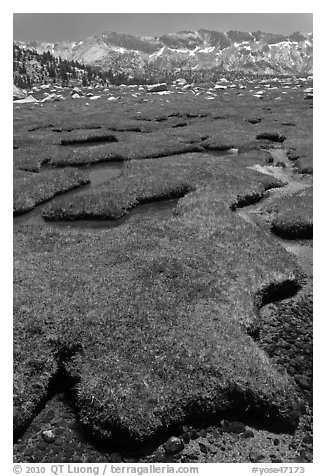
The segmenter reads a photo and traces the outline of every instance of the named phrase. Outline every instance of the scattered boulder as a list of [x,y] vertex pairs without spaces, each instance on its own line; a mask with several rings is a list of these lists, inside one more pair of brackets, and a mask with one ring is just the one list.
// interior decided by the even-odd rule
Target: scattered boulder
[[208,449],[206,445],[202,443],[199,442],[198,445],[201,452],[205,454],[208,452]]
[[48,95],[41,101],[42,103],[47,102],[51,102],[58,101],[63,97],[59,97],[57,94],[53,93]]
[[240,422],[234,421],[222,420],[221,423],[222,430],[229,433],[233,433],[240,434],[244,432],[245,432],[246,429],[244,424]]
[[190,433],[189,435],[192,440],[194,440],[198,438],[199,438],[199,434],[198,433],[195,429],[191,429]]
[[166,453],[169,454],[174,454],[178,453],[184,449],[184,444],[182,440],[176,437],[173,436],[168,439],[169,440],[165,443],[164,448]]
[[49,443],[53,443],[55,440],[55,435],[53,431],[54,430],[44,430],[42,433],[42,437],[45,442]]
[[30,95],[26,97],[25,98],[14,101],[16,103],[34,103],[39,101],[36,98],[31,95]]
[[120,463],[122,462],[122,458],[120,454],[121,453],[116,452],[112,452],[110,455],[109,459],[111,463]]
[[150,85],[147,87],[147,92],[151,93],[156,92],[160,92],[167,91],[168,88],[166,83],[162,83],[158,84]]
[[248,429],[247,429],[242,433],[242,437],[245,438],[250,438],[254,437],[254,432],[252,430]]
[[262,454],[262,453],[255,451],[251,451],[249,455],[249,458],[252,463],[257,463],[265,459],[265,455]]
[[178,78],[175,82],[177,85],[182,86],[186,84],[187,83],[186,79],[182,78]]
[[77,93],[76,93],[72,95],[72,98],[75,99],[82,97]]
[[190,437],[188,433],[184,433],[182,436],[182,438],[185,444],[188,444],[190,441]]
[[27,95],[26,91],[22,89],[17,87],[18,86],[13,85],[13,99],[14,101],[23,99],[27,97]]

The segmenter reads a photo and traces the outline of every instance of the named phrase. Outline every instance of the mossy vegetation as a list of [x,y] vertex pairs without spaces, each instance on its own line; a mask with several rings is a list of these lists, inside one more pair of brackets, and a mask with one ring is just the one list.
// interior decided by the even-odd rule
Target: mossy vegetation
[[[47,395],[53,381],[67,378],[73,387],[70,397],[79,420],[92,434],[134,448],[186,421],[230,413],[240,415],[244,421],[252,415],[266,426],[291,431],[296,427],[301,408],[295,383],[277,360],[269,357],[251,335],[264,306],[279,294],[299,289],[305,280],[292,255],[288,253],[266,232],[249,224],[237,214],[237,208],[260,200],[268,189],[284,185],[273,177],[248,168],[257,163],[264,165],[271,159],[263,141],[256,141],[256,134],[277,130],[286,136],[282,147],[293,146],[297,134],[307,137],[304,126],[312,113],[305,102],[299,103],[297,91],[281,105],[272,97],[256,102],[248,93],[240,98],[233,90],[210,101],[190,93],[184,95],[139,97],[127,96],[115,101],[66,102],[15,110],[15,142],[14,161],[17,210],[26,210],[62,191],[85,182],[85,173],[65,166],[90,164],[117,159],[125,160],[122,176],[79,195],[48,204],[45,216],[52,219],[117,218],[139,203],[180,196],[173,218],[134,221],[116,228],[94,232],[64,228],[53,230],[37,226],[16,227],[14,239],[14,375],[15,431],[19,432],[28,425]],[[105,136],[112,131],[118,142],[78,147],[60,145],[61,141]],[[239,154],[220,157],[207,153],[204,149],[223,150],[251,144]],[[280,121],[288,122],[295,112],[296,127],[278,126]],[[63,168],[38,172],[45,163]],[[248,113],[262,121],[253,123],[247,121]]]
[[32,209],[37,205],[46,201],[57,195],[86,184],[90,181],[84,172],[71,168],[68,170],[47,171],[40,173],[34,173],[19,171],[14,171],[14,196],[13,201],[14,215],[24,213]]
[[47,206],[43,213],[44,218],[54,220],[65,220],[91,218],[98,219],[117,219],[124,215],[127,210],[141,203],[180,197],[199,187],[213,182],[222,198],[226,198],[225,188],[232,190],[234,194],[238,186],[245,188],[251,186],[248,197],[239,187],[238,199],[235,198],[231,206],[238,202],[244,205],[247,201],[260,199],[266,189],[282,185],[279,181],[271,177],[267,177],[244,168],[242,162],[230,156],[221,158],[199,153],[195,154],[186,154],[162,158],[160,160],[150,159],[143,161],[132,161],[125,165],[123,173],[119,178],[104,185],[90,190],[81,196],[73,197]]
[[272,210],[275,214],[271,224],[271,228],[274,233],[284,238],[293,239],[311,239],[313,235],[313,192],[311,187],[309,189],[278,201],[273,204]]
[[[278,249],[260,232],[254,229],[231,211],[230,207],[257,193],[257,187],[268,188],[274,178],[261,175],[261,183],[257,185],[258,174],[252,171],[226,173],[231,167],[224,163],[225,174],[217,173],[222,188],[214,181],[181,199],[177,217],[162,223],[155,221],[124,227],[94,236],[88,234],[39,232],[37,241],[31,231],[17,232],[17,253],[30,256],[29,269],[21,267],[18,259],[17,270],[20,289],[29,289],[28,312],[22,320],[21,307],[17,309],[18,337],[23,335],[31,342],[35,340],[34,359],[47,354],[67,357],[59,363],[79,382],[76,387],[76,403],[81,420],[97,434],[127,442],[139,443],[192,415],[244,409],[251,403],[264,420],[273,419],[290,428],[295,423],[296,399],[288,379],[276,371],[245,331],[254,319],[259,290],[268,283],[297,282],[300,276],[290,255]],[[24,373],[19,370],[23,366],[24,346],[21,340],[16,359],[20,382],[24,381],[24,394],[19,394],[18,405],[28,405],[33,379],[26,381],[24,377],[34,371],[29,368]],[[49,283],[43,273],[50,265]],[[200,170],[207,176],[206,166]]]

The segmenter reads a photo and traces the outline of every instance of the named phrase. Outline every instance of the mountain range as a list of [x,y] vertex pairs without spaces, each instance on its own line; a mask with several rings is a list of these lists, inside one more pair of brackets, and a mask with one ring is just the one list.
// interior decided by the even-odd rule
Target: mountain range
[[183,31],[176,33],[165,34],[159,37],[149,37],[110,32],[88,37],[78,42],[64,41],[53,43],[37,41],[27,42],[18,41],[14,44],[23,49],[35,50],[39,54],[49,51],[54,57],[69,61],[76,61],[83,64],[97,67],[104,71],[124,71],[132,76],[136,73],[146,74],[147,68],[154,68],[160,71],[173,71],[186,69],[194,71],[213,69],[217,71],[226,72],[234,71],[249,74],[289,74],[294,75],[301,74],[312,74],[313,62],[313,34],[296,32],[289,35],[258,32],[244,32],[236,31],[220,32],[209,30],[201,29],[197,31]]

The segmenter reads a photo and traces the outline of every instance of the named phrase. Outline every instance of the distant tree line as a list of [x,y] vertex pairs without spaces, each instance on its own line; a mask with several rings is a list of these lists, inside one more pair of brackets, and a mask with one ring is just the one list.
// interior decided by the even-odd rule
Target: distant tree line
[[19,87],[28,89],[35,86],[47,83],[58,84],[64,87],[80,85],[85,86],[101,85],[102,86],[127,84],[153,84],[163,82],[170,84],[178,78],[184,78],[188,84],[215,83],[223,77],[234,80],[258,78],[253,74],[238,72],[219,71],[215,68],[203,70],[191,70],[185,61],[181,68],[178,64],[172,64],[167,67],[148,62],[140,67],[128,67],[125,71],[117,59],[110,69],[104,70],[96,66],[86,65],[77,61],[64,60],[60,57],[56,58],[49,51],[40,53],[32,49],[23,49],[14,43],[13,50],[13,83]]

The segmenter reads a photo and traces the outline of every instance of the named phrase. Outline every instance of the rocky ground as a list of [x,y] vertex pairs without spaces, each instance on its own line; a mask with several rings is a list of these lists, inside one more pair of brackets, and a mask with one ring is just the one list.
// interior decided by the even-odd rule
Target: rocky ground
[[137,462],[214,463],[246,463],[250,462],[289,463],[293,462],[300,463],[312,462],[312,419],[309,407],[305,416],[301,420],[297,431],[292,435],[272,432],[232,420],[224,420],[205,426],[182,426],[176,433],[155,447],[147,448],[145,452],[127,453],[121,452],[118,448],[110,447],[102,443],[95,444],[85,433],[76,418],[73,410],[69,405],[64,394],[57,394],[47,403],[42,411],[34,420],[24,435],[17,442],[14,447],[14,462],[58,463],[67,462],[85,463],[110,462],[116,463],[123,462],[128,463]]

